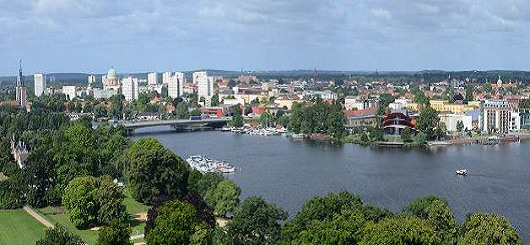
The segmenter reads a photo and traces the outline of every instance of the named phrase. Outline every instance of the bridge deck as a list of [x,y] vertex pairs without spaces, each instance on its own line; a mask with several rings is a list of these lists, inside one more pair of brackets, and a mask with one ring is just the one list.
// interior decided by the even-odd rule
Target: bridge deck
[[227,117],[225,118],[208,119],[194,120],[185,119],[181,120],[162,120],[150,121],[128,122],[122,123],[122,124],[125,128],[130,129],[155,126],[174,125],[199,125],[204,124],[223,123],[227,122],[231,119]]

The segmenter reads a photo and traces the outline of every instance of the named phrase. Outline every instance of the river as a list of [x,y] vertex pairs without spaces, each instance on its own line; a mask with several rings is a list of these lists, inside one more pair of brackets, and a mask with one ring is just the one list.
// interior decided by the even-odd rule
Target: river
[[[398,212],[416,198],[431,194],[439,195],[447,200],[458,221],[462,222],[467,213],[480,211],[497,213],[506,216],[517,229],[525,241],[530,240],[530,141],[507,145],[485,146],[480,145],[440,147],[432,149],[411,149],[366,147],[348,144],[341,146],[292,140],[281,136],[265,137],[235,134],[228,132],[207,131],[188,133],[175,133],[168,127],[156,127],[136,130],[133,140],[143,137],[154,137],[176,154],[185,158],[191,155],[203,155],[232,163],[237,169],[237,173],[226,175],[242,187],[242,199],[249,196],[261,196],[270,202],[282,207],[293,216],[307,200],[316,195],[323,195],[345,189],[360,196],[365,204],[389,208],[392,212]],[[468,169],[468,177],[455,176],[454,172],[459,169]]]

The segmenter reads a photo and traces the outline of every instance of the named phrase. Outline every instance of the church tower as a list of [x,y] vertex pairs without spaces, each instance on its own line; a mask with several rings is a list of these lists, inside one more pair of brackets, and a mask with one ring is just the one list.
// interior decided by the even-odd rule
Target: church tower
[[19,68],[19,73],[17,77],[16,90],[16,100],[18,105],[24,108],[26,107],[27,103],[27,93],[22,72],[22,67],[21,62],[23,61],[20,61]]

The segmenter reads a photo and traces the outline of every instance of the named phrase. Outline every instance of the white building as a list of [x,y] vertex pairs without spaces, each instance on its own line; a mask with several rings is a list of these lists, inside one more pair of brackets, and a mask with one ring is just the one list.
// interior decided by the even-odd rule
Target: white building
[[441,122],[445,123],[447,131],[452,132],[457,132],[457,125],[460,120],[463,124],[463,130],[473,130],[472,119],[473,121],[472,116],[463,114],[439,114],[440,122]]
[[521,120],[520,113],[518,112],[511,112],[511,116],[510,131],[514,132],[516,131],[520,131],[521,127]]
[[89,75],[88,78],[88,86],[91,87],[95,84],[96,80],[96,79],[95,75]]
[[35,96],[38,97],[39,97],[44,94],[44,93],[46,86],[46,75],[41,73],[36,73],[38,74],[34,74],[34,88]]
[[67,99],[71,100],[75,98],[77,93],[77,89],[76,86],[63,86],[62,89],[62,93],[65,94]]
[[148,74],[148,85],[157,85],[158,83],[158,73],[154,72]]
[[184,77],[184,73],[176,72],[171,78],[168,84],[168,96],[174,99],[177,98],[182,97],[184,92],[183,89],[183,83],[185,82]]
[[95,89],[93,90],[92,91],[93,95],[95,99],[99,99],[103,98],[107,99],[117,94],[117,90],[107,90],[99,89]]
[[410,100],[406,99],[396,99],[394,102],[390,103],[388,107],[393,111],[404,111],[407,109],[406,105],[411,102]]
[[511,127],[511,123],[510,122],[512,117],[511,112],[508,101],[504,100],[485,100],[483,108],[483,118],[484,116],[483,123],[484,123],[483,128],[484,131],[489,132],[503,133],[504,134],[509,132]]
[[122,80],[122,93],[124,96],[126,101],[132,101],[138,99],[139,93],[138,79],[136,78],[131,77],[127,77],[123,79]]
[[197,82],[198,90],[198,97],[200,101],[202,97],[205,101],[205,106],[210,106],[211,104],[211,99],[214,93],[213,86],[214,81],[212,77],[208,77],[206,72],[196,72],[193,74],[194,82],[196,81]]
[[338,94],[329,90],[324,90],[326,91],[304,91],[304,96],[311,97],[319,97],[324,100],[335,100],[338,98]]
[[207,72],[205,71],[201,72],[194,72],[193,75],[193,84],[198,85],[198,84],[202,79],[206,79],[207,77]]
[[107,75],[102,75],[102,83],[104,87],[107,82]]
[[172,72],[164,72],[162,75],[162,83],[165,84],[169,84],[171,81],[173,74]]

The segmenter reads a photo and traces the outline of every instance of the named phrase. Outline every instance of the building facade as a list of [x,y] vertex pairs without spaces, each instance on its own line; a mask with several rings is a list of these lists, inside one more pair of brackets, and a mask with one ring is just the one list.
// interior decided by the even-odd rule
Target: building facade
[[44,94],[44,92],[46,88],[46,75],[41,73],[36,73],[38,74],[34,74],[34,92],[36,97],[39,97]]
[[173,73],[171,72],[164,72],[162,75],[162,83],[164,84],[168,84],[170,83],[173,76]]
[[168,84],[168,96],[169,96],[174,99],[177,98],[182,97],[184,93],[183,90],[183,83],[185,82],[184,77],[184,73],[176,72],[171,78]]
[[77,93],[77,89],[76,86],[63,86],[62,89],[62,93],[65,95],[68,100],[71,100],[75,98]]
[[110,68],[108,71],[108,73],[104,78],[103,86],[105,90],[118,90],[120,87],[118,76],[115,69],[114,68]]
[[153,72],[148,74],[148,85],[157,85],[158,83],[158,74],[157,72]]
[[464,126],[462,130],[472,130],[473,128],[473,117],[469,115],[461,114],[439,114],[440,122],[443,122],[446,126],[447,131],[452,132],[456,132],[458,131],[457,126],[459,122],[462,122],[463,126]]
[[138,79],[136,78],[131,77],[127,77],[123,79],[122,80],[122,93],[124,96],[126,101],[132,101],[138,99],[139,93]]
[[505,134],[509,132],[511,127],[511,112],[508,101],[502,100],[486,100],[484,104],[483,111],[483,118],[484,116],[483,123],[484,123],[483,128],[484,131],[494,133],[500,133]]
[[95,84],[96,80],[96,79],[95,75],[89,75],[88,78],[88,86],[91,87]]
[[211,106],[211,98],[213,97],[214,93],[214,83],[213,78],[207,76],[207,72],[197,72],[193,74],[194,80],[196,77],[198,89],[198,95],[200,101],[203,97],[204,98],[205,104],[207,107]]

